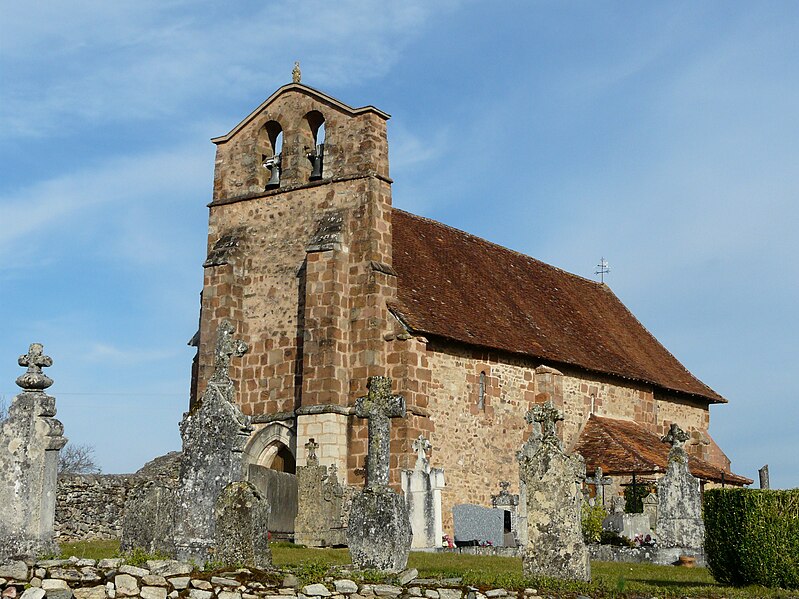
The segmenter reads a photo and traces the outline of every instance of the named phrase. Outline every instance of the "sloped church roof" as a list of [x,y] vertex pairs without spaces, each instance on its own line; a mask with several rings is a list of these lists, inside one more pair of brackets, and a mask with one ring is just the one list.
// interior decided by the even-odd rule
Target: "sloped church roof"
[[399,210],[392,209],[393,266],[398,276],[398,303],[391,308],[412,331],[465,343],[524,355],[554,363],[564,364],[652,385],[660,388],[701,398],[714,404],[727,401],[691,374],[632,314],[607,286],[569,273],[535,259],[434,221]]

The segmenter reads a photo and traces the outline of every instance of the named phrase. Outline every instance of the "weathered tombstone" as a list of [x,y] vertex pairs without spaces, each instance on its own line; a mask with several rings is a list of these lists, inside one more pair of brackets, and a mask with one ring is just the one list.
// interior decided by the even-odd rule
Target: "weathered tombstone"
[[405,416],[404,397],[391,395],[391,381],[389,377],[373,376],[368,381],[368,396],[359,398],[356,403],[356,416],[368,419],[368,446],[366,480],[366,487],[353,498],[346,537],[354,566],[393,572],[402,570],[406,566],[411,543],[411,530],[408,512],[404,499],[388,487],[389,475],[390,418]]
[[18,364],[28,369],[15,381],[23,390],[13,399],[6,419],[1,423],[0,434],[0,559],[15,555],[34,555],[58,550],[53,537],[59,451],[66,443],[61,422],[54,418],[56,411],[55,398],[43,392],[54,383],[41,369],[52,365],[51,358],[43,354],[43,345],[35,343],[30,345],[28,353],[19,357]]
[[440,547],[443,535],[441,491],[445,485],[443,469],[431,468],[427,456],[432,444],[421,434],[411,445],[418,456],[413,470],[404,470],[402,474],[402,489],[405,495],[412,529],[412,548],[418,548]]
[[231,483],[224,488],[216,503],[215,510],[215,532],[216,538],[214,560],[227,564],[243,564],[252,565],[258,568],[269,568],[272,564],[272,557],[268,542],[268,538],[270,506],[266,500],[251,483],[243,481]]
[[612,484],[612,479],[609,477],[603,476],[603,471],[601,467],[597,467],[595,470],[594,477],[586,477],[586,483],[594,486],[596,491],[595,495],[598,500],[600,506],[605,507],[605,487]]
[[563,419],[563,415],[554,406],[550,400],[542,405],[536,405],[526,414],[526,420],[533,424],[533,431],[520,453],[520,477],[526,488],[528,531],[527,543],[523,553],[523,570],[526,576],[542,576],[590,581],[590,565],[588,553],[582,537],[581,524],[582,481],[585,476],[585,466],[582,457],[577,454],[570,455],[565,453],[556,433],[556,422]]
[[637,536],[645,537],[652,534],[649,516],[643,513],[624,513],[623,511],[613,513],[604,518],[602,525],[603,530],[614,532],[629,539],[633,539]]
[[499,483],[500,491],[497,495],[492,495],[492,508],[504,511],[504,537],[503,546],[510,547],[514,547],[519,545],[518,530],[518,517],[519,495],[509,493],[510,481],[502,481]]
[[688,466],[688,457],[683,447],[689,436],[676,424],[672,424],[669,433],[661,439],[671,444],[666,474],[658,481],[658,494],[657,533],[659,546],[666,548],[684,548],[701,549],[704,543],[704,527],[701,511],[700,481],[690,474]]
[[142,549],[149,553],[162,553],[170,555],[174,553],[175,502],[176,482],[165,478],[148,482],[131,490],[125,502],[120,549],[127,552],[136,549]]
[[215,370],[201,399],[184,417],[180,425],[183,447],[175,510],[175,550],[178,559],[202,564],[213,559],[216,540],[215,527],[215,505],[223,490],[229,483],[244,480],[243,451],[252,429],[249,417],[242,413],[235,403],[235,388],[229,376],[230,358],[243,356],[248,348],[244,342],[233,339],[234,327],[227,321],[223,321],[219,326],[215,352]]
[[643,505],[643,513],[649,518],[650,528],[654,531],[656,530],[658,506],[658,498],[654,493],[650,492],[642,501]]
[[297,467],[298,505],[294,537],[295,543],[313,547],[325,547],[346,545],[346,528],[341,521],[346,497],[345,488],[339,483],[337,469],[334,464],[328,467],[319,465],[316,453],[318,445],[312,437],[305,446],[307,453],[306,466]]
[[624,498],[617,495],[612,498],[611,503],[611,514],[625,514],[626,503]]
[[505,511],[500,509],[494,509],[471,504],[460,504],[452,507],[455,542],[456,546],[490,545],[495,546],[504,546],[505,535],[504,520]]

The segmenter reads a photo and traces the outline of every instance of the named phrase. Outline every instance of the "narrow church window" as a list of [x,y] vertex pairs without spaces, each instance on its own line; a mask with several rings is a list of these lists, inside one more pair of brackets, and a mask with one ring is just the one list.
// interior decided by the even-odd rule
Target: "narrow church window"
[[283,134],[281,125],[275,121],[268,121],[262,129],[262,133],[259,136],[261,156],[261,162],[263,166],[267,170],[269,177],[265,185],[266,190],[278,188],[280,185],[280,178]]
[[308,154],[308,158],[311,163],[312,168],[309,180],[313,181],[322,179],[324,167],[323,163],[325,142],[325,122],[324,117],[320,111],[311,111],[305,117],[311,131],[313,139],[313,146],[311,150]]
[[486,380],[486,376],[485,371],[481,371],[479,381],[478,404],[478,409],[485,409],[485,398]]

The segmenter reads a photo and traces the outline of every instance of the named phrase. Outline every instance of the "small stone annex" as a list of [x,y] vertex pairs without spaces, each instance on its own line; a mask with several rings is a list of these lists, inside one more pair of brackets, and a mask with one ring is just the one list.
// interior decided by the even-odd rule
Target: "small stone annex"
[[517,453],[529,432],[524,416],[532,406],[550,400],[565,416],[557,431],[565,449],[582,452],[589,472],[600,466],[614,481],[604,492],[614,494],[635,475],[653,480],[665,474],[669,446],[660,439],[675,422],[690,435],[686,445],[692,473],[705,483],[743,485],[752,481],[731,473],[729,460],[709,435],[710,406],[727,401],[693,375],[646,330],[605,284],[591,281],[445,225],[392,207],[386,123],[390,115],[372,106],[352,108],[296,79],[279,89],[226,134],[212,140],[217,147],[198,333],[190,342],[197,347],[192,379],[192,403],[203,394],[213,373],[215,334],[222,320],[228,320],[251,350],[230,369],[241,411],[252,418],[253,430],[244,449],[246,464],[291,473],[306,465],[306,446],[313,444],[318,466],[335,467],[345,485],[363,486],[366,469],[368,423],[355,408],[371,376],[392,377],[393,391],[405,399],[405,414],[393,420],[390,430],[390,486],[399,491],[402,469],[412,470],[417,456],[412,444],[422,435],[432,444],[431,460],[447,474],[442,492],[444,532],[452,530],[452,507],[463,502],[489,506],[500,481],[512,481],[510,492],[519,493]]

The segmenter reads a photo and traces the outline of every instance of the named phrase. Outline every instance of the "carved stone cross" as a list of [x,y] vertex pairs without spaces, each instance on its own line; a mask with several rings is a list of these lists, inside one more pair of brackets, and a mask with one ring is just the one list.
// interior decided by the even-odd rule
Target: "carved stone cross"
[[229,321],[223,320],[220,324],[217,333],[217,338],[214,357],[215,370],[209,382],[222,383],[230,383],[229,370],[232,356],[239,357],[244,355],[249,349],[245,342],[237,339],[233,339],[234,327]]
[[405,417],[405,402],[404,397],[391,395],[391,378],[382,376],[372,376],[367,383],[368,395],[357,399],[355,413],[358,418],[368,418],[368,448],[366,474],[366,481],[367,487],[387,486],[389,480],[390,418]]
[[605,501],[604,487],[612,484],[612,479],[609,477],[603,476],[603,472],[601,467],[597,467],[593,477],[588,477],[585,479],[586,483],[595,485],[597,495],[601,497],[601,503],[604,507]]
[[528,411],[525,418],[528,423],[533,423],[535,432],[541,435],[542,441],[557,441],[556,428],[556,423],[564,419],[563,413],[556,409],[552,401],[549,400],[543,404],[534,405],[532,409]]
[[49,387],[53,384],[53,380],[42,372],[42,368],[52,366],[52,359],[43,353],[43,345],[38,343],[30,344],[28,353],[18,358],[18,364],[23,367],[27,367],[27,371],[16,379],[16,384],[26,391],[40,392]]
[[688,434],[681,429],[676,423],[672,423],[668,433],[660,439],[670,444],[674,448],[681,449],[687,440],[690,438]]
[[427,460],[427,452],[431,450],[432,445],[424,436],[420,434],[418,438],[412,442],[412,446],[413,450],[417,453],[417,460],[421,461],[423,462]]
[[316,466],[319,464],[318,459],[316,452],[319,446],[319,444],[315,442],[315,438],[310,438],[308,442],[304,445],[307,451],[306,465],[311,466]]

